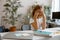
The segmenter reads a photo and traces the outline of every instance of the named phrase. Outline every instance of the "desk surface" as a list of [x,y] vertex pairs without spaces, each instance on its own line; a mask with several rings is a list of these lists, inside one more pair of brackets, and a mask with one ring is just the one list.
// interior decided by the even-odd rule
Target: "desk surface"
[[[43,37],[39,36],[35,36],[31,38],[34,40],[41,40],[39,39],[44,40],[53,40],[51,39],[56,40],[60,40],[60,37],[59,39],[60,36],[57,37],[58,36],[51,38]],[[50,31],[53,30],[55,30],[51,32],[53,32],[57,30],[55,29],[60,29],[60,28],[50,28],[52,29],[49,28],[45,30],[49,31],[50,29]],[[8,33],[0,33],[3,37],[5,35],[10,32],[6,32]],[[23,32],[32,33],[33,33],[33,31],[24,31]],[[16,34],[18,32],[22,32],[22,31],[16,31]],[[5,40],[9,40],[7,39],[2,39]],[[12,40],[12,39],[11,38],[11,40]],[[14,38],[14,40],[15,40],[15,39]]]
[[60,25],[60,23],[52,22],[48,21],[50,22],[46,22],[49,23],[57,25]]

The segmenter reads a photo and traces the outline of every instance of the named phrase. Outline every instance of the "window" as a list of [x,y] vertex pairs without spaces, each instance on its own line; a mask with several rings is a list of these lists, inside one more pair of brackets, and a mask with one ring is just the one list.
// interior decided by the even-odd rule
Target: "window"
[[52,12],[60,11],[59,4],[59,2],[60,0],[52,0]]

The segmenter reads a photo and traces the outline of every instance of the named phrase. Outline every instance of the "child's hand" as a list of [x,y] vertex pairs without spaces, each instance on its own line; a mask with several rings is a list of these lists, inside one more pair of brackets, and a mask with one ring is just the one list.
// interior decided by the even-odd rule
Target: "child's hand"
[[35,13],[34,16],[36,19],[38,17],[39,13]]

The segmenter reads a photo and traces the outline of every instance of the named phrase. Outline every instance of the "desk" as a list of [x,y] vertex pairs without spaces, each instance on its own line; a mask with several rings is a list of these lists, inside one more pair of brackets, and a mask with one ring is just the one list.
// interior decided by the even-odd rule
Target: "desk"
[[55,22],[48,21],[47,24],[48,22],[49,28],[57,27],[60,27],[60,24]]
[[[59,36],[51,37],[52,38],[45,37],[37,36],[33,36],[31,40],[60,40],[60,34]],[[23,32],[32,33],[33,33],[33,31],[24,31]],[[1,39],[4,40],[18,40],[16,39]],[[56,29],[54,30],[59,29],[60,29],[60,28],[52,28],[52,30]],[[2,37],[7,33],[2,33],[2,35],[1,33]],[[16,31],[18,32],[22,32],[22,31]],[[49,30],[48,28],[47,31]]]

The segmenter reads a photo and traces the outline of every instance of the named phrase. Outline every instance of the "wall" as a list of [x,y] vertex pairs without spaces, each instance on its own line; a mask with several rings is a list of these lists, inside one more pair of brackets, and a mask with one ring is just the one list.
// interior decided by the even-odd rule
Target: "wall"
[[0,25],[3,25],[1,24],[2,20],[1,22],[1,16],[2,16],[5,14],[2,12],[4,8],[3,7],[4,2],[5,4],[5,0],[0,0]]
[[18,13],[20,13],[20,12],[24,14],[26,13],[28,8],[30,8],[28,7],[32,5],[36,2],[38,2],[38,4],[43,5],[48,5],[46,6],[50,5],[49,6],[51,5],[51,0],[23,0],[25,1],[21,0],[21,3],[24,7],[21,8],[22,11],[21,12],[19,8]]
[[59,1],[59,10],[60,8],[60,0]]
[[[36,3],[34,2],[38,2],[39,5],[44,5],[51,6],[51,1],[53,0],[20,0],[23,7],[19,8],[17,12],[18,14],[22,13],[20,14],[26,14],[27,13],[27,9],[32,5]],[[4,9],[3,6],[4,2],[5,4],[5,0],[0,0],[0,19],[2,15],[3,17],[4,13],[1,11]],[[0,20],[0,26],[1,24],[1,18]],[[18,26],[17,28],[19,28]],[[17,25],[18,25],[18,24],[17,23]]]

